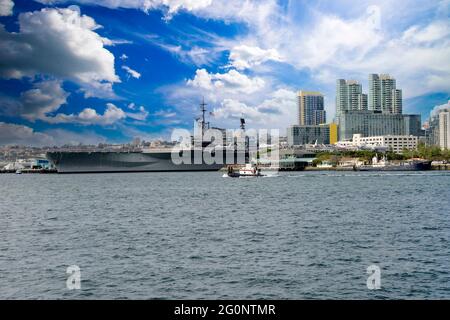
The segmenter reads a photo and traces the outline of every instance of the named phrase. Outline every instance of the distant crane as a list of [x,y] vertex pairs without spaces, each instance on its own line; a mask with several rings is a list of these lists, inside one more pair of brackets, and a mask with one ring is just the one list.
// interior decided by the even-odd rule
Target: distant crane
[[244,118],[242,117],[240,120],[240,126],[241,130],[245,131],[245,129],[246,123]]

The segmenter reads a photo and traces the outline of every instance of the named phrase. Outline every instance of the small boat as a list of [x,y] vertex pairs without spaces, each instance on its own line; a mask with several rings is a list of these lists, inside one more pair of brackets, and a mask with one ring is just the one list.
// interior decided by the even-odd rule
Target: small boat
[[16,170],[16,172],[14,173],[18,174],[22,174],[22,171],[20,170]]
[[241,168],[238,172],[235,172],[232,167],[228,167],[228,171],[226,175],[223,176],[225,176],[234,178],[249,177],[260,177],[265,176],[261,173],[261,169],[260,169],[255,165],[250,164],[246,164],[245,167]]

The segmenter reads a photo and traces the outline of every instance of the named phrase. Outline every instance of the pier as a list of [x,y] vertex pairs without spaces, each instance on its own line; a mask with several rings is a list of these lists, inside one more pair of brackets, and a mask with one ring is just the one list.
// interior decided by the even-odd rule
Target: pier
[[[21,174],[56,174],[58,173],[56,169],[21,169],[23,170],[19,170]],[[1,169],[0,174],[16,174],[18,170],[2,170]]]

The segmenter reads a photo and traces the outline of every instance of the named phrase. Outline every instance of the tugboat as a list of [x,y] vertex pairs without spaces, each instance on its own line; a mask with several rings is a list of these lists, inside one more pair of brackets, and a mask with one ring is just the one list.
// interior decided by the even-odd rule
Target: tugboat
[[228,167],[228,171],[226,175],[223,176],[227,177],[237,178],[246,177],[261,177],[265,176],[261,173],[261,169],[259,169],[256,165],[250,164],[246,164],[245,167],[241,168],[238,172],[235,172],[231,166]]

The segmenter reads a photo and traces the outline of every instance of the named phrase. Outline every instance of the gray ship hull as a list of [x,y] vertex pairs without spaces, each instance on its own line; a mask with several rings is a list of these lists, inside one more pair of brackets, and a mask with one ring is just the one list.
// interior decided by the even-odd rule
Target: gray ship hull
[[[71,152],[48,152],[47,157],[57,168],[58,173],[102,173],[125,172],[166,172],[189,171],[217,171],[224,167],[226,162],[227,156],[224,151],[224,158],[221,163],[208,164],[202,159],[195,164],[192,152],[191,163],[175,164],[172,160],[172,155],[170,151],[166,152]],[[232,159],[230,164],[237,163],[237,155],[235,151],[228,155],[228,159]]]
[[418,171],[431,170],[431,161],[420,161],[422,162],[406,163],[408,164],[397,165],[375,166],[361,166],[356,168],[357,171]]

